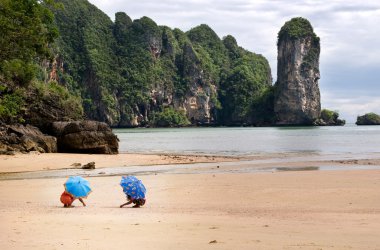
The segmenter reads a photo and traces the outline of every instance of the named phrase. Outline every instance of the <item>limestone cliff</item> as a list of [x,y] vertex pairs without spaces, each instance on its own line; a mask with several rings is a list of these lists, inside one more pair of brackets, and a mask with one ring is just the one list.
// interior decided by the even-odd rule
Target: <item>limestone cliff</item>
[[178,95],[174,98],[173,102],[175,109],[184,110],[189,120],[193,123],[208,124],[213,121],[212,108],[214,107],[214,103],[212,103],[211,97],[216,95],[216,87],[213,83],[213,79],[208,79],[201,67],[201,63],[194,50],[190,44],[185,44],[183,48],[183,53],[182,64],[183,66],[181,74],[186,78],[187,84],[187,90],[182,98]]
[[277,80],[275,94],[274,109],[276,116],[278,125],[311,125],[319,117],[321,109],[319,88],[318,81],[320,77],[319,66],[320,44],[319,37],[316,36],[309,21],[303,18],[293,18],[282,27],[278,35],[278,55]]
[[[264,57],[242,49],[234,41],[234,51],[230,51],[214,31],[204,23],[186,32],[180,30],[158,25],[148,17],[132,20],[127,14],[120,12],[116,14],[114,22],[98,9],[86,0],[56,0],[64,5],[65,9],[56,9],[55,14],[56,22],[61,35],[57,43],[57,53],[63,61],[54,73],[61,84],[74,93],[80,93],[86,118],[103,122],[116,127],[159,126],[156,117],[165,117],[165,110],[174,111],[174,116],[185,115],[185,124],[202,125],[214,124],[229,125],[237,123],[250,125],[254,111],[261,107],[258,101],[263,93],[271,86],[271,76],[269,64]],[[232,122],[233,117],[239,117]]]

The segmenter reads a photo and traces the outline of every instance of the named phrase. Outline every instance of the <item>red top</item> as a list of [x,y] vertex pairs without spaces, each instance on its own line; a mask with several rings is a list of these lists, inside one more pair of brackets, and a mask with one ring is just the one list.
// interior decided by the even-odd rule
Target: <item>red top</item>
[[67,192],[65,190],[61,195],[60,200],[64,205],[68,205],[70,206],[74,200],[73,196]]

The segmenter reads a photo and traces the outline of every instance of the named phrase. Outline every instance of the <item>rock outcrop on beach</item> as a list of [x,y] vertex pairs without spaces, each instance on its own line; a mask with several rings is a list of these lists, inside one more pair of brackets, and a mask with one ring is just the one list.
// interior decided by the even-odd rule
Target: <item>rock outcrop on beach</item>
[[275,88],[274,110],[276,115],[278,125],[312,125],[315,120],[319,118],[321,110],[320,95],[318,81],[320,77],[319,66],[320,44],[319,37],[314,33],[313,28],[308,20],[298,17],[286,22],[279,32],[277,45],[278,49],[277,81]]
[[118,138],[113,133],[108,125],[104,123],[93,121],[77,121],[75,122],[55,122],[51,124],[49,131],[51,135],[44,134],[36,127],[29,125],[24,126],[20,124],[6,125],[0,125],[0,154],[12,154],[18,152],[25,153],[33,151],[37,151],[41,153],[51,153],[62,152],[81,153],[104,154],[118,154]]
[[0,125],[0,154],[11,154],[17,152],[25,153],[33,151],[37,151],[43,153],[53,153],[57,152],[57,141],[55,137],[43,134],[39,129],[33,126],[27,125],[26,126],[18,124],[13,125]]
[[57,137],[58,151],[61,152],[82,153],[103,154],[118,154],[118,139],[117,137],[106,123],[85,120],[87,121],[65,122],[56,122],[52,123],[51,132],[53,135]]
[[380,115],[379,115],[375,113],[371,112],[364,115],[360,116],[357,117],[356,125],[380,125]]

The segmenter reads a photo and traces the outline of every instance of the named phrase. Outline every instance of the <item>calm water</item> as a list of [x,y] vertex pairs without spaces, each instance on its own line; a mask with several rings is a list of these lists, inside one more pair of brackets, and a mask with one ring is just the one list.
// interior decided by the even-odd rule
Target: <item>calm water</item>
[[175,128],[161,129],[157,128],[151,129],[142,128],[134,129],[113,129],[120,140],[120,152],[139,153],[156,153],[201,154],[230,155],[253,155],[271,153],[284,153],[305,152],[323,154],[346,153],[375,153],[380,152],[380,126],[364,126],[348,125],[341,127],[280,127],[258,128],[247,127],[237,128]]

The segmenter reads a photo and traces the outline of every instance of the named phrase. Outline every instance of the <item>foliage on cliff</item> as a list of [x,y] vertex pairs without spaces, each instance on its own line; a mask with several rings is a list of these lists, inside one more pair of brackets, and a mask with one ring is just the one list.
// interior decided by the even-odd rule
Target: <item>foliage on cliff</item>
[[222,109],[219,113],[221,123],[228,125],[237,125],[241,124],[254,125],[263,125],[271,123],[273,112],[269,112],[273,109],[273,98],[271,99],[266,97],[271,90],[271,71],[267,60],[262,56],[248,51],[238,46],[235,39],[231,36],[226,36],[223,41],[227,49],[230,62],[230,68],[224,71],[224,77],[221,82],[219,95]]
[[359,125],[380,125],[380,115],[379,115],[375,113],[371,112],[361,116],[358,116],[357,119],[356,124]]
[[58,33],[56,28],[53,23],[54,14],[45,6],[54,4],[52,0],[47,0],[40,1],[34,0],[1,0],[0,5],[0,32],[2,35],[0,41],[0,59],[1,63],[15,59],[19,59],[26,63],[30,63],[37,57],[46,57],[50,56],[50,51],[48,45],[50,43],[57,37]]
[[293,18],[285,23],[282,27],[278,34],[278,42],[282,40],[289,39],[294,40],[309,36],[311,36],[315,39],[316,43],[319,39],[314,32],[312,26],[308,20],[304,18],[300,17],[295,17],[297,18]]
[[[0,0],[0,7],[0,49],[0,121],[8,123],[22,122],[31,123],[35,120],[40,119],[40,115],[47,112],[53,108],[49,105],[46,110],[42,109],[41,104],[41,99],[35,98],[34,93],[37,92],[37,85],[42,85],[45,89],[52,85],[47,80],[43,65],[52,60],[53,56],[51,46],[58,35],[57,27],[54,24],[54,15],[49,8],[61,8],[54,1],[48,0],[39,1],[35,0]],[[72,100],[78,100],[61,86],[56,88],[61,88],[59,96],[54,96],[55,91],[52,90],[49,94],[44,96],[45,100],[49,100],[57,106],[57,110],[68,110],[66,118],[82,117],[81,102]],[[37,112],[36,116],[31,115],[33,106],[36,107]],[[56,119],[62,119],[62,117],[56,117]]]
[[12,82],[19,86],[27,86],[37,73],[36,61],[52,56],[48,46],[57,36],[57,30],[53,23],[53,14],[45,6],[52,3],[50,1],[2,0],[0,3],[0,56],[0,74],[4,77],[3,81]]
[[169,107],[164,109],[162,112],[154,113],[151,118],[151,125],[154,126],[163,127],[167,127],[186,126],[190,124],[190,123],[183,111],[177,111],[172,108]]
[[[116,110],[117,106],[115,99],[115,88],[118,84],[118,76],[115,72],[117,68],[117,60],[113,49],[116,43],[112,33],[113,22],[106,15],[95,7],[84,0],[58,0],[63,6],[63,8],[54,10],[56,23],[60,33],[55,52],[59,55],[58,59],[64,63],[63,68],[58,70],[60,76],[59,81],[73,92],[79,92],[83,100],[83,107],[88,118],[99,120],[105,120],[110,123],[118,117]],[[107,113],[106,119],[102,114]]]
[[8,123],[21,122],[23,122],[23,118],[20,115],[20,114],[22,110],[25,105],[24,94],[22,91],[18,90],[9,90],[6,86],[2,85],[4,86],[0,86],[0,121]]

